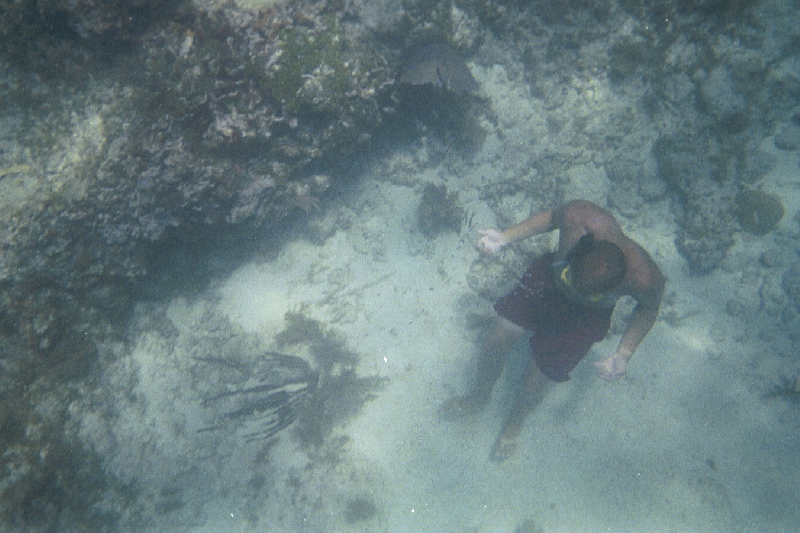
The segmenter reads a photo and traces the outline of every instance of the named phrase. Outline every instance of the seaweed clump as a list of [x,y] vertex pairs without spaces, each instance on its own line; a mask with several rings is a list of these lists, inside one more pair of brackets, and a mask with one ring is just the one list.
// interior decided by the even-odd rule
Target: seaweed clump
[[373,518],[377,513],[377,507],[371,499],[364,497],[357,497],[348,501],[345,508],[344,516],[347,523],[352,524],[369,520]]
[[782,398],[788,402],[796,405],[800,403],[800,376],[795,377],[782,377],[779,383],[773,385],[770,390],[762,396],[766,399]]
[[544,530],[532,519],[526,519],[515,528],[514,533],[543,533]]
[[359,376],[355,369],[359,358],[335,332],[328,330],[319,322],[306,316],[300,312],[288,312],[286,316],[286,328],[276,336],[276,343],[281,347],[293,346],[307,348],[310,356],[316,362],[320,372],[319,385],[299,411],[295,428],[295,434],[304,445],[321,447],[334,427],[357,415],[368,400],[375,398],[375,391],[385,385],[386,379],[376,376]]
[[426,237],[431,238],[435,237],[441,233],[448,231],[459,233],[463,217],[463,210],[459,204],[457,194],[449,191],[444,185],[427,184],[424,188],[417,215],[417,221],[419,229]]

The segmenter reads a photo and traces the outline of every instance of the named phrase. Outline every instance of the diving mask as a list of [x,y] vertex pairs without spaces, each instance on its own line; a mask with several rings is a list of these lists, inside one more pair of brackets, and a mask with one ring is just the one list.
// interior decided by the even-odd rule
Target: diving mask
[[556,269],[561,268],[560,272],[558,276],[564,287],[568,289],[573,294],[579,296],[579,297],[592,303],[598,302],[608,295],[604,293],[584,294],[576,289],[572,277],[571,266],[568,261],[560,261],[551,265]]

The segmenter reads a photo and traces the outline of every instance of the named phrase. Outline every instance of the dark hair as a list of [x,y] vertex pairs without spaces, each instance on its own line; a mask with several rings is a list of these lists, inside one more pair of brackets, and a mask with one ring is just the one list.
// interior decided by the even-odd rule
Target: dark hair
[[608,292],[622,282],[626,272],[626,266],[624,253],[617,245],[609,241],[595,239],[591,233],[582,236],[566,256],[571,268],[573,283],[577,291],[583,294],[595,294]]

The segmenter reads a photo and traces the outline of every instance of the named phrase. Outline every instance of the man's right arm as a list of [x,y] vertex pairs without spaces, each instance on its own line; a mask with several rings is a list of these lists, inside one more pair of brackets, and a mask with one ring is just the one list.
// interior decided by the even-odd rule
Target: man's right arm
[[506,243],[510,243],[553,230],[553,210],[549,209],[533,214],[527,219],[516,225],[502,232],[502,236]]
[[554,225],[553,210],[549,209],[534,214],[522,222],[514,226],[503,231],[493,230],[482,230],[478,232],[483,236],[478,243],[479,248],[485,252],[494,253],[498,251],[507,244],[555,229]]

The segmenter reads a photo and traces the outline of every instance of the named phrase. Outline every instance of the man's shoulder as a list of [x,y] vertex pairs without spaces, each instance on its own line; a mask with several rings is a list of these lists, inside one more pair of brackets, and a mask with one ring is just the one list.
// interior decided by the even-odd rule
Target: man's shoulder
[[612,240],[622,233],[620,226],[611,212],[591,202],[584,200],[574,200],[562,205],[560,220],[563,225],[581,226],[601,237]]
[[645,249],[633,241],[631,241],[633,254],[629,259],[628,271],[629,283],[633,292],[639,294],[640,296],[647,295],[654,299],[659,300],[663,291],[666,280],[660,269],[650,256]]
[[564,213],[572,216],[585,217],[603,217],[615,221],[614,215],[607,209],[587,200],[578,199],[569,201],[562,206]]
[[566,202],[562,207],[565,213],[602,213],[600,212],[609,213],[605,209],[587,200],[577,199]]

